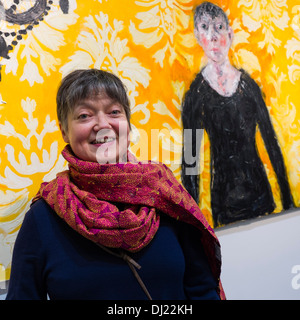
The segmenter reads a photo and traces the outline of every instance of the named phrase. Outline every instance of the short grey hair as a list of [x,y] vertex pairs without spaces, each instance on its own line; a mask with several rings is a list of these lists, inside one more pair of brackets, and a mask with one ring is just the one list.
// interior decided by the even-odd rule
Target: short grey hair
[[68,121],[67,123],[68,115],[71,113],[78,102],[94,95],[105,93],[110,98],[119,103],[123,106],[129,126],[131,129],[130,119],[131,113],[130,108],[130,104],[125,85],[122,82],[117,76],[109,72],[97,69],[79,69],[70,73],[62,79],[58,89],[56,99],[58,120],[64,130],[68,132]]
[[203,2],[203,3],[196,7],[194,14],[194,26],[197,30],[198,24],[202,16],[206,14],[208,15],[213,19],[215,19],[217,17],[222,17],[224,20],[226,24],[226,26],[227,30],[229,26],[229,21],[227,16],[223,9],[216,5],[210,2]]

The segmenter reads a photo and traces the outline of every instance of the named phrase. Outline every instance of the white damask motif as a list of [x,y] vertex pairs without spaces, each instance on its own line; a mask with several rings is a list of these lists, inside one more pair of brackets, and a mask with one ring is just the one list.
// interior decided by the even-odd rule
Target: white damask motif
[[153,111],[158,114],[162,116],[166,116],[169,121],[162,124],[163,129],[159,133],[159,137],[162,141],[162,149],[169,152],[173,152],[172,158],[168,156],[164,159],[164,163],[168,165],[178,180],[180,177],[181,153],[182,151],[182,126],[180,114],[181,108],[181,102],[183,98],[185,91],[185,87],[184,82],[176,81],[171,83],[175,94],[177,98],[172,100],[174,108],[175,114],[169,109],[163,101],[159,101],[153,105]]
[[[177,57],[177,55],[174,40],[175,36],[178,36],[178,45],[180,49],[184,51],[184,47],[191,48],[195,43],[194,39],[193,39],[187,35],[180,35],[180,31],[186,30],[188,28],[190,17],[186,12],[192,9],[191,2],[190,0],[166,0],[168,1],[155,0],[151,1],[147,0],[135,1],[138,6],[150,8],[148,11],[137,13],[136,18],[142,21],[137,28],[132,21],[130,25],[130,31],[133,37],[134,43],[150,48],[159,43],[159,48],[153,56],[156,62],[162,67],[164,66],[164,62],[167,57],[167,51],[169,55],[169,64],[172,65]],[[187,52],[185,57],[188,61],[191,60]]]
[[7,121],[0,125],[0,135],[7,137],[14,138],[22,144],[24,150],[30,150],[32,146],[32,137],[35,137],[37,141],[37,146],[40,151],[38,156],[36,152],[31,152],[30,157],[30,164],[24,154],[21,150],[17,156],[15,154],[15,147],[7,143],[4,149],[6,153],[9,165],[4,168],[4,176],[0,175],[0,184],[5,187],[6,191],[0,190],[0,244],[1,250],[0,265],[7,268],[11,260],[12,249],[19,227],[23,221],[24,215],[29,208],[31,199],[29,197],[29,188],[33,183],[32,179],[34,174],[46,173],[44,177],[44,181],[54,175],[54,169],[57,173],[63,167],[61,158],[57,162],[58,154],[58,142],[54,141],[50,146],[50,152],[43,148],[43,140],[45,136],[58,130],[55,120],[50,121],[50,116],[46,115],[43,127],[40,132],[37,131],[39,122],[33,115],[36,108],[36,102],[28,97],[20,102],[23,110],[27,115],[23,120],[29,132],[27,135],[20,134],[11,123]]
[[77,41],[79,49],[70,58],[71,61],[64,65],[60,70],[63,76],[75,69],[80,68],[88,68],[92,67],[109,71],[119,76],[127,88],[130,101],[132,108],[131,113],[140,112],[144,112],[144,119],[140,121],[141,125],[147,123],[150,117],[150,112],[147,108],[147,102],[142,105],[135,105],[135,99],[138,95],[137,87],[141,85],[145,87],[149,85],[150,78],[149,71],[141,65],[137,58],[129,56],[130,51],[127,45],[128,39],[121,39],[118,35],[123,29],[123,22],[114,19],[112,26],[109,22],[108,15],[101,12],[98,15],[85,17],[85,25],[86,30],[81,32],[78,37]]
[[[3,101],[1,93],[0,94],[0,110],[1,110],[5,107],[3,106],[7,103],[4,101]],[[1,114],[0,117],[1,119]]]
[[288,23],[290,19],[288,13],[286,9],[288,6],[286,0],[264,0],[260,1],[254,0],[240,0],[237,7],[243,7],[242,20],[244,25],[248,28],[249,32],[254,32],[260,29],[262,34],[264,35],[264,39],[258,42],[258,47],[261,49],[266,48],[269,54],[275,54],[276,50],[276,47],[280,47],[282,42],[276,36],[275,29],[278,28],[284,30],[288,27]]
[[[297,140],[293,142],[291,148],[288,153],[288,157],[292,168],[295,168],[292,173],[291,171],[290,177],[290,181],[293,187],[297,190],[297,186],[299,185],[300,177],[300,170],[295,169],[298,168],[299,168],[300,158],[300,140]],[[298,119],[298,126],[300,126],[300,122]],[[300,204],[300,202],[298,202],[298,207]]]
[[300,79],[300,5],[298,5],[293,7],[292,14],[294,14],[291,24],[291,28],[292,27],[294,31],[294,35],[291,39],[287,41],[285,48],[287,52],[287,58],[291,58],[293,62],[291,65],[288,65],[288,72],[290,81],[295,85],[296,81]]
[[[44,83],[44,75],[49,76],[51,71],[55,71],[57,66],[61,63],[61,61],[56,54],[60,47],[66,44],[64,37],[63,31],[67,30],[69,25],[76,23],[78,15],[73,12],[77,7],[76,0],[69,0],[69,11],[67,14],[63,13],[58,0],[53,0],[49,14],[44,17],[43,21],[39,21],[37,26],[34,26],[32,30],[15,46],[13,50],[9,52],[9,59],[0,57],[0,64],[5,66],[5,74],[13,73],[15,76],[20,68],[19,61],[25,61],[23,72],[20,78],[21,81],[28,81],[31,87],[36,83]],[[17,25],[12,25],[4,20],[0,20],[0,27],[3,33],[10,33],[16,31]],[[18,6],[18,10],[25,11],[31,8],[35,1],[22,1]],[[37,63],[37,58],[39,62]]]
[[293,102],[290,101],[290,94],[285,97],[284,103],[280,103],[281,99],[282,88],[283,84],[287,81],[287,76],[283,72],[279,73],[279,68],[274,65],[271,70],[271,73],[267,74],[266,79],[268,83],[272,84],[275,90],[275,94],[274,97],[270,97],[270,102],[274,110],[276,110],[276,114],[272,115],[272,120],[279,139],[281,141],[281,145],[284,145],[286,140],[283,136],[287,136],[291,139],[297,138],[298,133],[298,129],[295,124],[296,118],[296,108]]
[[[236,67],[245,69],[250,75],[256,71],[261,71],[260,63],[258,57],[252,52],[244,48],[240,48],[240,45],[244,45],[249,43],[248,37],[250,37],[250,33],[246,32],[242,27],[239,19],[235,19],[231,25],[234,32],[234,38],[231,49],[232,49],[232,57],[236,66]],[[260,80],[259,78],[255,80]]]
[[16,236],[16,229],[21,225],[25,213],[28,209],[29,205],[28,200],[29,192],[25,189],[19,191],[13,191],[9,190],[5,192],[0,190],[0,197],[1,201],[0,206],[0,215],[1,219],[0,230],[0,246],[1,250],[0,263],[1,268],[1,264],[5,269],[10,265],[13,246]]
[[48,133],[53,132],[58,130],[55,120],[50,121],[50,117],[48,114],[46,117],[43,129],[38,135],[37,131],[38,123],[38,119],[33,117],[33,113],[36,108],[36,102],[27,97],[26,100],[22,99],[21,104],[22,108],[27,114],[29,118],[22,118],[29,132],[27,136],[25,136],[17,132],[14,127],[11,123],[6,120],[4,124],[0,124],[0,134],[8,137],[12,136],[18,138],[22,142],[23,146],[26,150],[30,150],[30,141],[33,136],[37,139],[38,143],[37,145],[39,149],[41,149],[45,135]]

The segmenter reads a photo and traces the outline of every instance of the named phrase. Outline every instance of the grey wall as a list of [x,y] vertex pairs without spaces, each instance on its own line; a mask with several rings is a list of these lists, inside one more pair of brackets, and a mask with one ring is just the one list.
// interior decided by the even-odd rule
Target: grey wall
[[[273,299],[300,299],[300,210],[290,210],[284,213],[275,214],[262,218],[240,223],[236,225],[215,229],[222,247],[223,266],[221,278],[226,295],[228,299],[248,300],[257,299],[262,300]],[[297,273],[292,273],[293,266],[299,266],[294,268]],[[294,284],[293,289],[292,280]]]

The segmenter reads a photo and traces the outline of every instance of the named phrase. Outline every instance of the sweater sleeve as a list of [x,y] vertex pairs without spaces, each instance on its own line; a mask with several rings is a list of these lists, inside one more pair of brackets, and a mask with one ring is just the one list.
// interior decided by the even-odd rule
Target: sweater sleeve
[[185,258],[185,268],[184,285],[187,298],[193,300],[219,300],[220,298],[217,292],[217,282],[213,276],[201,242],[201,234],[198,229],[190,225],[184,224],[180,231],[179,237]]
[[284,161],[278,141],[266,106],[264,101],[260,90],[257,84],[252,80],[252,85],[257,106],[258,123],[260,131],[266,147],[268,154],[277,177],[281,192],[281,198],[284,209],[288,209],[295,206],[294,205],[292,196],[284,163]]
[[201,85],[199,82],[200,73],[193,82],[189,90],[187,91],[183,100],[181,116],[183,128],[183,142],[182,153],[181,176],[182,183],[186,189],[198,204],[199,198],[199,156],[202,136],[203,122],[203,110],[203,104],[201,99],[202,95],[197,91],[201,90]]
[[42,269],[43,264],[42,257],[42,245],[38,230],[35,221],[33,211],[30,209],[26,214],[15,243],[13,253],[11,273],[6,300],[47,300],[47,294],[46,289],[43,284]]

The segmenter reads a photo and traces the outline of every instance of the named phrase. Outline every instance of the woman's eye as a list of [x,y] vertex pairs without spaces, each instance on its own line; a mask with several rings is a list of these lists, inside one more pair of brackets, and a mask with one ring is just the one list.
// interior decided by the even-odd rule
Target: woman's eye
[[87,118],[88,118],[88,114],[80,114],[78,117],[78,119],[82,119],[83,120]]
[[223,29],[223,25],[221,23],[219,26],[218,24],[218,29],[221,30]]
[[207,24],[202,24],[201,27],[202,29],[207,30],[208,28]]
[[112,111],[111,114],[116,115],[120,113],[120,112],[121,111],[116,109]]

